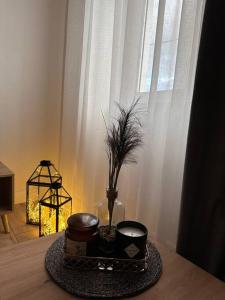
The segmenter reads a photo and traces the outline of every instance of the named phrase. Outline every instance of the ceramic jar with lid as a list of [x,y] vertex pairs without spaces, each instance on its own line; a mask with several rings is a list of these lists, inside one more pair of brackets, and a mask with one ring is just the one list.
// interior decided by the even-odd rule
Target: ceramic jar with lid
[[94,256],[96,255],[98,239],[98,227],[99,221],[97,217],[91,214],[87,213],[78,213],[69,217],[67,222],[68,226],[65,232],[65,252],[66,256],[70,257],[77,256]]

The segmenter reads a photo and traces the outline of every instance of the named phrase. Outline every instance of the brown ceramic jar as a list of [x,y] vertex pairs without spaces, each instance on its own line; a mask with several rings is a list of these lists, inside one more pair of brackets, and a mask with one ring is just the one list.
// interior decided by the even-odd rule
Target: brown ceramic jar
[[97,251],[98,233],[98,227],[99,221],[97,217],[91,214],[87,213],[78,213],[69,217],[67,222],[68,226],[65,232],[65,250],[66,256],[95,256]]

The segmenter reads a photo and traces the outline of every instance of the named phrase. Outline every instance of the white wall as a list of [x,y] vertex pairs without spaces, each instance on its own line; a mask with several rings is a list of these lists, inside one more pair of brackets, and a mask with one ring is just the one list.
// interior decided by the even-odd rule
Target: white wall
[[26,181],[38,162],[43,159],[49,159],[58,165],[60,125],[63,68],[65,19],[66,13],[66,0],[0,0],[0,160],[9,166],[15,173],[15,180],[16,202],[25,202],[25,187]]

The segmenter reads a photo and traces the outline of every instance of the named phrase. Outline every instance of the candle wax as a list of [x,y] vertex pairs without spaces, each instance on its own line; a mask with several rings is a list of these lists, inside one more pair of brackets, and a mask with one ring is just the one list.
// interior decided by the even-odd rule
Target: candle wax
[[145,232],[138,228],[129,226],[125,226],[127,227],[123,227],[118,230],[121,233],[127,236],[132,237],[139,237],[145,235]]

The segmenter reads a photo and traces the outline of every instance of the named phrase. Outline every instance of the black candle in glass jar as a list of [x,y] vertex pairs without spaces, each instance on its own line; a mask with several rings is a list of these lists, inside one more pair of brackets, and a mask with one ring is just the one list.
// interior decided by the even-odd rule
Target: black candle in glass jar
[[135,259],[141,259],[145,257],[146,249],[146,244],[148,232],[147,228],[142,224],[138,222],[134,221],[123,221],[117,224],[116,233],[117,256],[120,258]]

